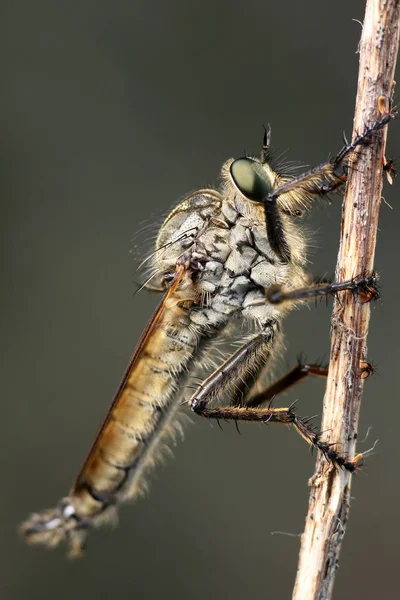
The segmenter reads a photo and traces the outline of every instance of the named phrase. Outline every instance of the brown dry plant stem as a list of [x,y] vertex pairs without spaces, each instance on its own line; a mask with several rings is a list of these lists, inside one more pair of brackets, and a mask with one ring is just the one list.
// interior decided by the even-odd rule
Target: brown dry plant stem
[[[293,595],[293,600],[325,600],[331,598],[341,544],[346,529],[350,504],[351,475],[327,463],[324,457],[318,456],[315,473],[310,482],[311,490],[305,530],[302,536],[298,569]],[[366,359],[370,306],[357,301],[349,291],[335,300],[332,321],[332,336],[329,374],[324,402],[322,429],[331,440],[338,442],[343,453],[354,457],[363,381],[360,365]],[[386,127],[374,135],[370,144],[359,149],[353,160],[354,168],[350,168],[343,209],[340,247],[336,271],[336,281],[344,281],[360,275],[373,273],[374,260],[382,186],[383,162],[387,131]],[[395,70],[399,41],[400,0],[367,0],[359,52],[360,56],[359,73],[353,136],[362,132],[380,117],[379,108],[392,97]]]

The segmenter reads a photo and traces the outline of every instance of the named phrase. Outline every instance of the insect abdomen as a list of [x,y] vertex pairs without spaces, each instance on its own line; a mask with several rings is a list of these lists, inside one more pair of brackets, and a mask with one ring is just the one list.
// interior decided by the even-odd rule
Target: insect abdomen
[[101,524],[115,515],[115,507],[121,502],[136,495],[140,488],[140,481],[144,468],[153,462],[156,448],[160,440],[170,429],[171,422],[180,404],[180,394],[176,393],[177,384],[198,347],[199,332],[192,326],[188,326],[188,310],[177,305],[163,311],[156,325],[149,333],[127,372],[122,382],[109,414],[79,475],[69,495],[53,510],[34,515],[21,527],[28,541],[54,546],[68,536],[71,554],[76,555],[81,551],[85,536],[84,529]]
[[[73,490],[75,496],[83,497],[88,493],[92,498],[99,499],[101,504],[111,503],[134,495],[138,472],[150,456],[150,446],[154,446],[155,437],[159,436],[161,427],[168,421],[169,413],[175,409],[176,399],[171,400],[176,387],[176,380],[193,354],[197,346],[196,335],[189,329],[180,329],[175,324],[172,328],[165,323],[155,330],[143,351],[134,369],[129,375],[120,393],[119,400],[114,406],[96,444],[95,450],[78,478]],[[177,314],[172,315],[167,311],[164,318],[177,322]],[[174,312],[184,310],[175,308]],[[175,376],[171,378],[171,371]]]

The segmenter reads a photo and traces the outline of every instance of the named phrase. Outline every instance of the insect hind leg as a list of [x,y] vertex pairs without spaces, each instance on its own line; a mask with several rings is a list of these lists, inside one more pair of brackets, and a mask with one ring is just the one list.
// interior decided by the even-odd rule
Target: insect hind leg
[[[212,406],[213,400],[229,393],[237,402],[238,389],[242,399],[244,375],[248,378],[249,372],[254,376],[261,370],[260,365],[268,359],[272,350],[274,342],[274,326],[272,321],[265,329],[263,333],[257,335],[247,342],[240,348],[206,379],[197,389],[190,400],[190,407],[196,414],[209,419],[240,421],[271,423],[278,423],[292,426],[303,438],[307,443],[321,451],[331,462],[351,472],[357,471],[363,455],[357,455],[354,459],[350,460],[336,451],[333,444],[322,441],[320,432],[311,425],[310,419],[300,417],[294,412],[293,407],[285,408],[263,408],[252,406],[239,406],[217,407]],[[289,376],[282,386],[280,391],[292,383]],[[327,375],[321,370],[320,375]],[[301,373],[297,380],[302,378]]]
[[328,368],[317,364],[304,364],[299,361],[297,365],[287,372],[283,377],[276,381],[260,392],[251,396],[245,400],[245,407],[257,407],[268,402],[270,402],[278,395],[309,376],[317,376],[326,378],[328,374]]
[[352,473],[358,470],[361,466],[363,455],[359,454],[352,460],[341,454],[334,448],[335,444],[322,441],[322,434],[312,426],[311,419],[298,416],[293,409],[293,407],[285,408],[234,407],[220,408],[207,408],[204,404],[200,403],[192,408],[196,413],[205,418],[238,422],[238,421],[259,422],[267,424],[271,423],[275,423],[292,426],[310,446],[317,448],[332,463]]
[[276,344],[277,322],[272,320],[265,325],[262,333],[256,335],[244,344],[235,352],[202,383],[196,390],[188,403],[194,412],[199,412],[200,407],[206,407],[215,400],[225,396],[229,398],[231,405],[240,405],[260,372],[265,366]]

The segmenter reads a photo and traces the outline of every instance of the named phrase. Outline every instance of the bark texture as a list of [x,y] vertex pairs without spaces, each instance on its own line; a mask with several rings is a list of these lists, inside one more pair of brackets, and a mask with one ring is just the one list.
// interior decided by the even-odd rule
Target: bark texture
[[[305,529],[302,538],[297,575],[293,595],[293,600],[325,600],[331,598],[335,576],[338,566],[340,547],[347,525],[350,503],[351,475],[330,465],[319,455],[314,476],[310,480],[311,491]],[[332,442],[338,442],[341,452],[354,456],[363,383],[362,363],[367,358],[367,337],[370,315],[370,306],[357,301],[350,292],[346,292],[334,301],[330,362],[322,424],[322,429]],[[336,271],[336,281],[343,281],[373,272],[379,212],[381,202],[383,162],[387,131],[387,127],[374,135],[370,145],[358,149],[352,163],[356,167],[350,170],[343,208],[340,247]],[[385,113],[385,100],[388,108],[394,85],[393,81],[399,42],[400,0],[367,0],[365,17],[359,51],[360,61],[353,136],[362,132],[380,117],[379,109]]]

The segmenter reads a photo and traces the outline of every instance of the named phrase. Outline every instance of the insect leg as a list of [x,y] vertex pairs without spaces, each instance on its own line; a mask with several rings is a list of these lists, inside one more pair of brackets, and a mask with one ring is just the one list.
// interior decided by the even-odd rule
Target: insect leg
[[[252,407],[257,407],[270,401],[278,395],[304,379],[310,375],[327,378],[328,374],[328,368],[317,364],[303,364],[300,362],[278,380],[274,382],[260,392],[252,395],[248,398],[245,398],[244,406],[249,408]],[[360,368],[362,380],[368,378],[374,371],[373,365],[365,361],[360,361]]]
[[346,178],[345,174],[337,175],[336,171],[342,167],[346,166],[356,148],[367,144],[374,134],[384,128],[396,115],[391,112],[385,112],[372,126],[365,129],[363,134],[358,134],[350,144],[345,144],[336,156],[332,159],[315,167],[307,172],[281,185],[271,192],[268,197],[267,203],[275,202],[282,195],[292,192],[301,191],[311,195],[323,194],[332,191],[341,185],[340,178],[343,184]]
[[260,408],[246,407],[208,408],[204,405],[199,404],[193,408],[197,414],[210,419],[218,419],[240,421],[260,422],[268,424],[271,423],[276,423],[293,426],[295,429],[308,444],[315,447],[323,453],[325,457],[333,463],[351,472],[357,471],[362,460],[362,454],[358,454],[353,460],[349,460],[334,449],[334,445],[321,440],[321,433],[310,425],[310,419],[300,417],[295,413],[291,407],[287,408]]
[[266,292],[267,301],[272,304],[280,304],[289,301],[293,301],[304,300],[336,294],[337,292],[351,290],[360,303],[365,303],[379,298],[379,293],[376,287],[376,277],[373,275],[368,277],[363,277],[342,282],[337,282],[318,284],[303,288],[286,292],[282,290],[280,286],[271,286]]
[[[358,468],[363,455],[357,455],[353,460],[349,460],[337,452],[332,445],[321,440],[321,433],[313,428],[309,419],[300,417],[295,413],[292,407],[286,408],[262,408],[251,406],[210,407],[210,403],[224,394],[229,393],[235,405],[243,396],[243,382],[249,380],[249,374],[254,377],[268,358],[273,347],[275,329],[276,325],[272,322],[266,326],[265,331],[247,342],[228,359],[210,376],[198,388],[190,400],[190,407],[196,414],[209,419],[220,419],[238,421],[255,421],[267,423],[276,423],[292,425],[301,436],[312,446],[317,448],[332,462],[352,472]],[[288,374],[281,383],[279,392],[296,381],[296,376]],[[309,370],[314,369],[316,374],[325,375],[325,370],[310,366]],[[255,397],[249,401],[252,405],[255,401]],[[303,377],[299,373],[297,381]]]
[[254,379],[265,365],[269,357],[274,344],[277,327],[276,321],[271,320],[265,326],[263,332],[252,338],[243,345],[205,380],[198,388],[189,401],[192,411],[197,412],[214,400],[226,395],[234,405],[240,404],[248,391],[249,385],[253,385]]
[[[357,135],[351,143],[344,146],[334,158],[280,185],[274,189],[263,199],[265,220],[268,238],[273,250],[284,263],[290,262],[291,256],[290,248],[286,238],[283,223],[280,212],[282,207],[278,205],[277,200],[282,196],[286,196],[293,210],[297,206],[303,207],[315,196],[321,196],[335,191],[347,181],[347,175],[344,170],[356,148],[367,144],[374,134],[384,128],[396,115],[392,112],[385,112],[371,127],[367,127],[362,134]],[[338,173],[339,168],[344,172]]]
[[336,191],[343,185],[347,182],[347,175],[348,174],[344,173],[326,184],[316,185],[315,188],[310,192],[316,195],[323,196],[327,194],[332,193]]
[[267,388],[245,400],[245,406],[248,408],[253,408],[270,401],[279,394],[283,392],[292,386],[298,383],[310,375],[322,377],[327,377],[328,373],[328,368],[315,364],[303,364],[299,362],[298,364],[289,371],[281,378],[267,387]]

